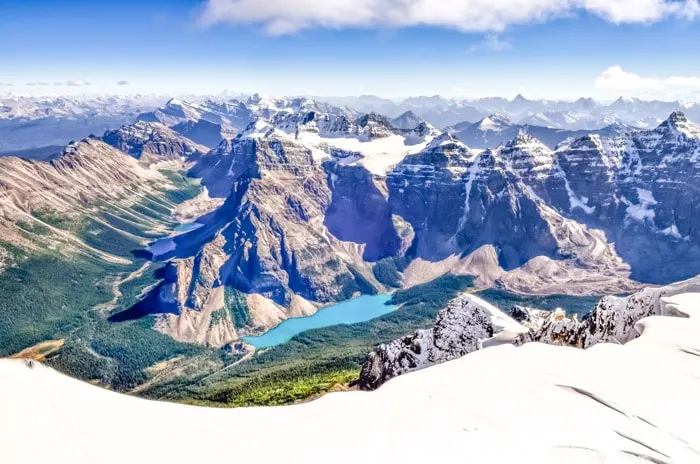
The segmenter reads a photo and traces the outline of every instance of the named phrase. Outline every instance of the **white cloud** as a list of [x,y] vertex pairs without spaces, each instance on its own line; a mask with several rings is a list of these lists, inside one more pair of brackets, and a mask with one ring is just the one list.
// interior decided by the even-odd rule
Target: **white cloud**
[[494,52],[500,52],[508,50],[512,48],[511,42],[505,39],[500,38],[497,34],[489,34],[480,42],[471,46],[468,50],[471,54],[472,53],[483,50]]
[[39,81],[33,81],[25,83],[28,86],[50,86],[51,84],[47,82]]
[[700,90],[700,77],[682,77],[678,76],[666,77],[644,77],[634,73],[626,71],[620,66],[616,65],[607,69],[596,78],[594,84],[597,89],[604,91],[617,92],[625,94],[667,95],[671,94],[678,95],[688,94]]
[[467,32],[499,32],[513,25],[539,22],[584,11],[598,16],[613,23],[650,23],[670,17],[688,19],[694,19],[700,15],[700,0],[469,0],[332,0],[267,0],[263,3],[258,0],[207,0],[199,19],[204,26],[222,22],[261,25],[268,34],[275,35],[291,34],[304,29],[314,28],[403,27],[424,25],[451,28]]
[[9,87],[13,86],[13,84],[8,82],[4,82],[0,81],[0,87]]
[[89,82],[82,80],[70,80],[65,83],[66,86],[73,87],[89,86],[90,84]]
[[121,80],[117,82],[117,85],[121,86],[125,86],[131,84],[127,81],[125,80]]

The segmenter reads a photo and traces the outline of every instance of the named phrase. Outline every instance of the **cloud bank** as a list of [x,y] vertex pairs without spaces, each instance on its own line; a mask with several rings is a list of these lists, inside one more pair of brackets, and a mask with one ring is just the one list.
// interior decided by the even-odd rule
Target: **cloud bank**
[[43,81],[33,81],[25,83],[28,86],[38,86],[42,87],[47,86],[64,86],[74,87],[89,86],[90,84],[89,82],[82,80],[70,80],[66,82],[55,82],[51,83]]
[[597,77],[594,83],[596,89],[604,91],[640,94],[668,94],[679,95],[692,93],[700,90],[700,77],[685,76],[657,77],[644,77],[634,73],[626,71],[620,66],[616,65],[607,69]]
[[252,24],[262,26],[266,33],[273,35],[293,34],[301,30],[315,28],[351,28],[432,26],[449,28],[467,32],[500,32],[510,26],[544,21],[581,12],[587,12],[613,23],[650,23],[670,18],[694,19],[700,15],[700,0],[468,0],[343,0],[267,0],[263,3],[258,0],[207,0],[199,18],[201,24],[208,25],[224,22],[236,24]]
[[65,85],[71,87],[76,87],[89,86],[90,84],[89,82],[82,80],[68,80]]

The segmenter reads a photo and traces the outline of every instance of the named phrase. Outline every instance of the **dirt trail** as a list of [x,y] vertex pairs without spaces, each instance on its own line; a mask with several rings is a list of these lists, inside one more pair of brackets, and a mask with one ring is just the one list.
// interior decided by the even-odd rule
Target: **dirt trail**
[[238,365],[254,355],[255,351],[254,349],[246,354],[243,358],[216,371],[197,381],[197,383],[201,383],[218,374]]
[[142,276],[151,265],[150,261],[143,264],[140,268],[124,277],[123,279],[116,279],[112,285],[112,290],[113,298],[109,302],[101,304],[95,307],[95,310],[102,312],[107,312],[115,308],[119,299],[123,295],[120,289],[121,285]]

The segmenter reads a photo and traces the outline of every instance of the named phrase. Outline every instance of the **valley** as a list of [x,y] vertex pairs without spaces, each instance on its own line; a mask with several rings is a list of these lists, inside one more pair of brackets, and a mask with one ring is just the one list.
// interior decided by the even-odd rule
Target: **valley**
[[[700,131],[679,112],[648,132],[623,127],[568,135],[553,148],[517,126],[509,140],[490,139],[497,117],[473,126],[468,135],[442,131],[413,114],[392,120],[376,113],[364,114],[309,99],[271,99],[255,96],[244,102],[194,104],[175,100],[116,129],[69,144],[57,158],[45,162],[1,157],[5,172],[0,199],[2,229],[0,291],[10,296],[0,303],[0,355],[32,356],[63,372],[110,389],[162,400],[217,406],[274,405],[302,401],[331,390],[355,388],[367,355],[377,346],[432,326],[439,311],[458,295],[468,292],[508,312],[514,306],[552,311],[560,307],[583,318],[605,294],[631,294],[645,282],[661,284],[700,272],[696,235],[694,190],[679,191],[667,182],[673,172],[691,186],[699,175]],[[459,137],[472,137],[481,126],[490,148],[470,147]]]

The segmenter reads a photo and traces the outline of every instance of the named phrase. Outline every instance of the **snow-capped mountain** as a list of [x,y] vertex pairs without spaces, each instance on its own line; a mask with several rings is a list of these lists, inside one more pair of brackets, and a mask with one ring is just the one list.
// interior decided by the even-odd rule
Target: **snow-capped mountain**
[[413,97],[400,101],[395,101],[368,96],[360,97],[331,98],[325,99],[364,112],[376,111],[394,118],[407,111],[412,111],[419,117],[440,128],[452,126],[465,121],[473,123],[495,113],[499,113],[512,120],[523,124],[570,130],[597,130],[613,123],[618,123],[641,128],[653,128],[663,121],[669,113],[679,110],[686,112],[692,119],[700,119],[700,106],[695,103],[650,101],[621,98],[609,104],[599,102],[591,98],[580,98],[574,101],[532,100],[520,95],[511,100],[499,97],[490,97],[475,99],[447,99],[439,96],[425,97]]
[[[699,173],[697,127],[677,112],[655,130],[617,133],[614,127],[607,138],[594,133],[565,141],[553,150],[530,133],[520,132],[496,149],[475,150],[450,133],[439,134],[424,123],[411,131],[396,129],[386,117],[371,113],[353,120],[341,115],[311,112],[278,112],[269,120],[258,118],[239,134],[198,159],[190,174],[200,178],[212,196],[225,198],[224,206],[200,221],[203,227],[173,239],[174,246],[158,259],[170,259],[171,277],[153,295],[180,295],[164,307],[157,327],[182,341],[194,334],[181,319],[193,320],[219,308],[206,302],[221,301],[215,294],[228,286],[252,296],[248,304],[261,309],[251,326],[228,328],[232,339],[273,325],[294,314],[312,314],[318,305],[334,302],[353,292],[386,291],[386,286],[373,275],[373,267],[383,259],[400,259],[407,265],[398,273],[405,282],[422,282],[450,271],[474,273],[481,285],[499,284],[519,292],[571,292],[594,293],[630,291],[638,286],[632,279],[662,283],[700,271],[697,247],[700,238],[691,218],[698,217],[696,184]],[[480,123],[481,128],[495,133],[510,127],[506,119],[494,117]],[[679,183],[666,182],[673,176]]]
[[480,149],[494,148],[511,140],[520,133],[528,133],[534,136],[551,148],[555,148],[558,144],[567,139],[579,137],[588,132],[582,131],[570,131],[548,127],[541,125],[515,124],[502,114],[493,114],[475,123],[461,123],[446,129],[454,134],[470,147]]
[[73,140],[79,140],[91,134],[100,134],[109,129],[113,129],[132,122],[138,114],[156,107],[162,103],[163,99],[150,96],[67,97],[37,97],[12,96],[0,98],[0,153],[11,154],[24,150],[58,145],[62,146]]
[[392,126],[398,129],[409,130],[414,129],[420,125],[420,124],[426,122],[418,116],[413,112],[409,110],[391,121]]
[[[102,139],[145,166],[171,160],[200,180],[216,209],[198,220],[198,229],[174,237],[166,250],[153,255],[159,260],[169,260],[167,277],[149,297],[160,330],[180,340],[224,344],[271,327],[290,316],[312,314],[319,306],[342,300],[357,292],[368,293],[390,290],[374,273],[380,261],[402,262],[397,281],[409,284],[425,282],[448,272],[473,274],[481,287],[497,283],[510,290],[532,293],[615,293],[637,289],[636,280],[663,283],[700,272],[699,232],[695,224],[700,200],[694,188],[700,175],[700,131],[681,112],[675,112],[654,130],[639,131],[617,123],[597,132],[576,133],[534,126],[521,126],[498,114],[442,133],[412,112],[394,121],[376,112],[358,115],[343,108],[307,99],[277,99],[256,95],[243,102],[207,100],[195,104],[173,100],[151,114],[169,124],[142,121],[107,132]],[[226,302],[220,295],[225,287],[242,292],[255,315],[243,326],[216,326],[216,337],[195,330]],[[196,141],[197,126],[227,127],[233,114],[245,114],[250,120],[235,136],[225,137],[210,151]],[[216,130],[208,145],[218,138]]]
[[245,105],[237,101],[218,103],[208,99],[200,104],[186,102],[176,99],[171,99],[163,106],[153,111],[138,115],[137,120],[147,122],[156,122],[172,128],[186,137],[210,147],[214,147],[226,136],[232,137],[250,123],[254,116],[251,110]]

